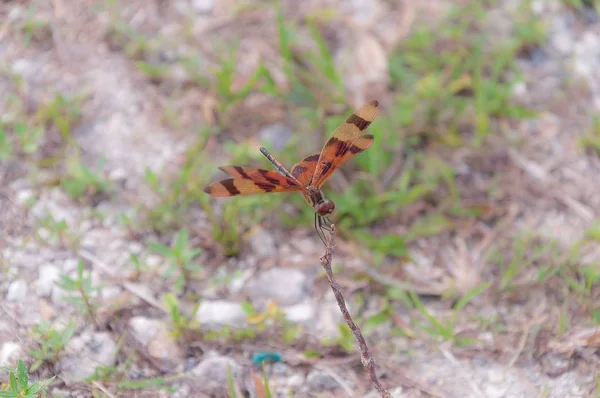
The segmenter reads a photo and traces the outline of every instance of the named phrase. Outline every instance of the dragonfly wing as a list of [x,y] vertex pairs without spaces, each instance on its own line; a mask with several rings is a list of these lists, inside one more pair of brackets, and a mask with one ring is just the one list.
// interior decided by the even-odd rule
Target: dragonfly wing
[[368,135],[361,136],[375,118],[377,114],[379,105],[377,101],[372,101],[359,108],[342,123],[334,132],[325,144],[316,165],[311,184],[315,187],[319,188],[341,164],[368,148],[373,143],[373,136]]

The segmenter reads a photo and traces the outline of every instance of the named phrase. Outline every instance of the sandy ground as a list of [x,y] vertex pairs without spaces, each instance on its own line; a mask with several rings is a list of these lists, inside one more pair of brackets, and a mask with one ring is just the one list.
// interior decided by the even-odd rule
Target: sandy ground
[[[160,295],[171,289],[172,280],[158,276],[165,259],[148,250],[148,241],[170,242],[175,234],[162,235],[148,230],[132,232],[119,218],[137,205],[154,206],[158,202],[145,177],[146,168],[168,177],[177,173],[195,139],[194,128],[225,119],[228,127],[202,155],[219,164],[226,156],[222,144],[228,136],[254,144],[264,126],[288,125],[283,103],[259,94],[220,114],[214,91],[195,84],[189,73],[174,66],[158,85],[135,65],[140,60],[168,63],[184,55],[201,54],[197,75],[210,81],[216,55],[236,37],[241,37],[233,87],[242,87],[262,59],[280,87],[287,85],[278,54],[274,7],[245,11],[235,2],[186,1],[182,2],[4,1],[0,5],[0,107],[3,123],[12,123],[17,116],[33,121],[38,110],[58,93],[85,97],[71,133],[81,151],[82,163],[99,169],[117,187],[109,196],[90,201],[75,201],[51,181],[64,170],[49,168],[30,173],[36,156],[26,155],[1,163],[0,364],[12,365],[36,345],[31,332],[42,321],[63,325],[70,319],[77,325],[74,337],[57,359],[42,366],[35,377],[59,376],[49,390],[56,396],[162,396],[227,396],[227,365],[232,369],[238,388],[257,396],[251,375],[251,354],[266,351],[281,352],[285,361],[265,366],[277,397],[293,390],[293,396],[375,396],[361,368],[359,356],[317,343],[324,336],[336,336],[341,317],[317,263],[323,247],[307,225],[296,228],[290,240],[280,229],[258,227],[246,236],[242,255],[227,259],[212,240],[203,209],[193,208],[187,216],[193,221],[191,243],[203,249],[199,262],[205,265],[205,272],[193,288],[204,302],[195,317],[203,326],[221,322],[242,329],[248,324],[240,303],[247,300],[264,309],[269,299],[276,299],[289,317],[306,328],[295,344],[285,344],[275,331],[244,342],[174,335]],[[547,28],[547,38],[537,52],[518,60],[524,78],[514,91],[515,99],[540,112],[532,119],[497,123],[498,137],[481,150],[463,149],[443,153],[457,171],[467,199],[476,199],[494,175],[500,188],[495,223],[478,221],[468,227],[416,240],[410,246],[411,259],[398,271],[397,262],[371,272],[367,258],[355,243],[340,239],[337,254],[342,289],[353,295],[362,292],[363,304],[347,300],[360,309],[363,320],[381,309],[384,289],[410,279],[431,314],[441,318],[451,314],[453,301],[439,297],[449,287],[462,294],[486,281],[501,284],[501,273],[486,254],[494,244],[507,259],[514,253],[515,238],[525,233],[554,242],[556,249],[536,258],[515,280],[515,288],[501,293],[486,292],[459,312],[454,334],[476,341],[466,346],[443,341],[410,325],[415,335],[398,336],[391,325],[374,328],[368,336],[382,382],[397,397],[595,397],[599,359],[597,329],[593,320],[596,286],[591,287],[586,305],[572,298],[566,281],[539,281],[540,269],[557,264],[593,225],[600,211],[600,165],[597,154],[582,149],[578,140],[589,133],[600,106],[600,24],[594,12],[575,13],[556,1],[532,1],[530,7]],[[337,9],[348,24],[332,24],[324,31],[342,71],[349,102],[356,106],[372,96],[380,97],[383,109],[392,105],[393,93],[389,91],[388,56],[416,27],[441,21],[449,3],[429,1],[418,6],[403,2],[321,1],[285,2],[286,18],[297,19],[325,8]],[[63,274],[74,275],[78,260],[84,260],[94,283],[101,283],[99,324],[91,324],[74,305],[65,302],[54,282]],[[492,36],[507,34],[506,15],[520,3],[512,0],[493,9],[483,23]],[[117,381],[175,376],[168,388],[129,390],[118,387]],[[119,19],[149,39],[140,49],[125,45],[113,25]],[[398,301],[390,304],[399,326],[424,318]],[[583,247],[576,265],[598,265],[599,247]],[[55,240],[47,216],[66,222],[68,234]],[[55,154],[58,140],[56,128],[44,138],[40,151]],[[137,253],[153,270],[139,275],[132,266],[130,253]],[[87,382],[97,364],[118,370],[114,374]],[[304,350],[318,350],[323,356],[314,362],[301,358]],[[179,297],[183,309],[191,310],[196,300]],[[213,281],[235,273],[239,278],[221,285]],[[368,270],[372,277],[368,281],[351,278]],[[311,46],[306,28],[296,33]],[[174,109],[179,123],[169,123],[169,111]],[[41,27],[30,32],[32,14]],[[381,230],[396,231],[402,227],[383,225]]]

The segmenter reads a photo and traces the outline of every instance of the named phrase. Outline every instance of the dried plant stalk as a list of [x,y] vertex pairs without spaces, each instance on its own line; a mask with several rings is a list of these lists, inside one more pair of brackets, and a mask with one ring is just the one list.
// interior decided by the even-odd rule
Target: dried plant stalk
[[347,324],[354,335],[360,349],[361,359],[362,364],[372,383],[382,398],[392,398],[392,396],[380,383],[375,370],[375,364],[365,339],[359,327],[352,318],[346,306],[344,298],[339,286],[333,275],[331,264],[334,251],[335,225],[332,224],[330,237],[326,243],[326,249],[325,253],[320,259],[321,264],[325,270],[328,281],[332,289],[339,307]]

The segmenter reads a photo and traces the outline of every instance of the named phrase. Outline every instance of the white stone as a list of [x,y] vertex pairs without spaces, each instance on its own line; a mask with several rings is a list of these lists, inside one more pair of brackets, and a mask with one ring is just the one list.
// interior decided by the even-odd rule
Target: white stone
[[306,383],[318,391],[329,390],[339,388],[339,383],[328,374],[322,371],[317,369],[312,369],[308,374],[306,379]]
[[[339,324],[345,321],[344,320],[336,301],[332,291],[328,291],[321,300],[319,306],[318,319],[314,326],[315,332],[320,336],[325,339],[338,337],[340,332],[339,329]],[[345,304],[352,315],[352,310],[350,305],[347,301]]]
[[259,229],[251,235],[249,237],[248,243],[253,253],[257,255],[260,258],[265,258],[269,257],[273,255],[273,247],[275,246],[275,242],[273,236],[267,231],[263,229]]
[[112,286],[107,286],[102,289],[101,293],[104,300],[108,300],[117,298],[122,292],[122,288],[119,286],[114,285]]
[[146,318],[141,316],[131,318],[129,325],[132,328],[133,334],[137,341],[141,343],[142,345],[146,345],[154,338],[159,334],[159,331],[163,326],[160,321]]
[[220,300],[204,300],[201,304],[196,313],[195,317],[200,323],[202,327],[211,328],[215,329],[224,326],[233,326],[242,327],[246,325],[246,320],[247,316],[242,307],[239,303]]
[[545,0],[533,0],[531,4],[531,9],[535,15],[540,15],[544,10],[544,8]]
[[232,294],[235,294],[241,291],[246,283],[253,275],[253,270],[247,269],[238,273],[238,275],[231,281],[229,285],[229,289]]
[[563,54],[567,54],[571,53],[574,49],[573,40],[571,33],[565,21],[561,20],[556,20],[552,27],[551,40],[552,44],[556,50]]
[[527,86],[525,82],[519,82],[514,86],[513,90],[513,94],[519,97],[522,97],[526,95],[527,93]]
[[32,70],[33,65],[29,60],[25,59],[19,59],[15,61],[14,62],[12,66],[13,72],[14,72],[20,75],[25,75]]
[[212,0],[193,0],[192,2],[192,6],[195,11],[199,13],[209,13],[213,10],[214,6],[214,1]]
[[17,203],[22,204],[26,203],[29,200],[33,197],[34,197],[34,193],[32,190],[28,189],[23,189],[18,191],[15,198]]
[[126,170],[120,167],[114,169],[109,172],[108,178],[112,181],[126,180],[127,176],[127,174]]
[[65,348],[65,352],[58,363],[58,367],[67,380],[76,381],[81,381],[93,375],[96,367],[106,366],[110,366],[114,365],[116,359],[117,347],[110,334],[105,332],[89,332],[71,339]]
[[12,282],[9,286],[6,298],[9,301],[19,301],[26,297],[27,291],[27,284],[25,280],[19,279]]
[[299,387],[304,385],[305,383],[305,378],[299,374],[295,374],[293,375],[287,379],[287,385],[290,387]]
[[228,396],[228,372],[231,372],[232,377],[236,380],[240,371],[240,367],[233,359],[215,354],[208,354],[205,359],[189,372],[186,378],[199,392],[208,396]]
[[277,302],[282,306],[288,306],[296,304],[300,302],[309,295],[309,281],[305,273],[298,269],[290,268],[273,268],[259,275],[248,283],[246,290],[254,304],[261,306],[271,299]]
[[287,320],[291,322],[301,323],[306,322],[312,321],[315,315],[315,309],[313,305],[310,300],[306,300],[302,302],[291,306],[282,308]]
[[172,361],[174,365],[183,358],[183,353],[165,323],[159,320],[146,318],[141,316],[131,318],[129,325],[133,331],[133,336],[143,345],[147,348],[148,352],[153,358]]
[[56,266],[49,264],[45,264],[40,267],[39,272],[39,276],[37,282],[37,294],[40,296],[47,297],[51,295],[55,283],[59,278],[60,274],[60,270]]
[[1,346],[0,351],[0,366],[14,366],[13,362],[22,356],[23,351],[21,347],[18,343],[14,342],[6,342]]

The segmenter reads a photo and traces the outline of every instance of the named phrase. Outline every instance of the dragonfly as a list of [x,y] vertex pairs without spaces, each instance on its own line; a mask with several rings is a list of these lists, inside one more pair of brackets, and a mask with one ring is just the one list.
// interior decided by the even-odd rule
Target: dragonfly
[[363,134],[376,117],[379,105],[378,101],[374,100],[361,106],[340,125],[334,131],[323,147],[321,152],[306,157],[294,165],[289,171],[263,147],[259,147],[261,152],[271,163],[276,170],[269,170],[246,166],[222,166],[218,168],[232,177],[214,182],[204,188],[204,192],[216,197],[225,197],[269,193],[298,192],[302,194],[305,200],[315,211],[314,225],[318,235],[325,245],[327,244],[326,231],[332,232],[330,217],[335,209],[335,203],[324,196],[321,188],[328,178],[344,163],[370,147],[374,141],[374,136],[370,134]]

